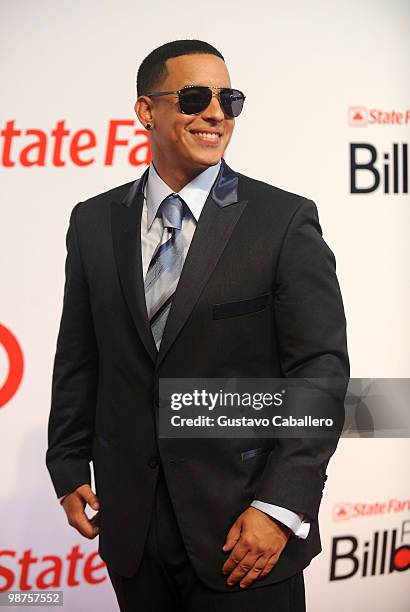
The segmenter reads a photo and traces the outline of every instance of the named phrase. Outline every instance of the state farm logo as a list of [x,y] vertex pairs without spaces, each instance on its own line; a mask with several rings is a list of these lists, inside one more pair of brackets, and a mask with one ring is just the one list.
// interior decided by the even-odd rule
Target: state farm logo
[[47,166],[62,167],[69,165],[85,167],[98,163],[105,166],[112,166],[116,163],[122,163],[126,162],[133,166],[149,165],[151,158],[151,153],[147,130],[136,128],[136,121],[128,119],[113,119],[108,122],[107,128],[103,132],[98,134],[91,128],[71,129],[67,126],[65,120],[57,121],[55,125],[48,129],[29,128],[24,130],[13,120],[6,121],[4,127],[0,127],[0,166],[5,168],[24,167],[43,167]]
[[0,409],[15,395],[23,376],[24,364],[23,354],[18,341],[11,331],[1,324],[0,325],[0,347],[4,349],[7,357],[8,367],[3,383],[0,371]]
[[349,125],[353,127],[358,127],[367,125],[367,107],[355,106],[357,107],[349,107],[348,112]]
[[100,557],[98,551],[90,553],[82,552],[80,545],[74,545],[66,555],[49,554],[43,556],[39,554],[34,555],[32,549],[27,549],[21,552],[11,549],[0,549],[0,593],[17,589],[22,591],[55,589],[78,586],[82,584],[96,585],[107,580],[106,564]]
[[350,127],[364,127],[370,125],[408,125],[410,122],[410,108],[402,111],[390,110],[388,111],[376,108],[369,109],[364,106],[352,106],[348,108],[348,122]]
[[347,504],[339,503],[334,505],[332,514],[333,518],[333,520],[338,521],[348,520],[351,516],[351,504]]
[[373,516],[377,515],[396,514],[404,512],[410,512],[410,499],[406,499],[402,500],[394,498],[389,499],[389,500],[381,502],[378,501],[370,503],[361,502],[353,503],[337,503],[333,506],[332,515],[333,520],[338,522],[356,518]]

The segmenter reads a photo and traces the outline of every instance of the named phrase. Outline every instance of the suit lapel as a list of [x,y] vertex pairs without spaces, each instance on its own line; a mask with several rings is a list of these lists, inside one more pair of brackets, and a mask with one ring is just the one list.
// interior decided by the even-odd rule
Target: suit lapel
[[112,202],[112,226],[114,249],[122,288],[139,334],[147,351],[158,368],[183,327],[215,267],[248,201],[238,199],[238,175],[222,160],[220,172],[202,210],[171,305],[160,347],[159,353],[153,339],[146,309],[144,285],[142,271],[141,240],[140,236],[143,195],[148,169],[133,185],[122,202]]
[[148,173],[148,168],[141,177],[133,183],[125,198],[121,201],[111,202],[111,222],[114,252],[123,293],[139,335],[154,364],[158,353],[150,328],[146,306],[142,266],[141,243],[141,220],[144,196],[143,195],[145,183]]

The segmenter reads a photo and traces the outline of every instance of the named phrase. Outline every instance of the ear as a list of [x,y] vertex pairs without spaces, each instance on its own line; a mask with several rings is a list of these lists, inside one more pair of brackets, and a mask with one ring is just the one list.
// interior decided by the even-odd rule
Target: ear
[[148,123],[153,123],[152,102],[150,98],[146,96],[139,96],[134,106],[135,113],[136,113],[141,124],[145,126]]

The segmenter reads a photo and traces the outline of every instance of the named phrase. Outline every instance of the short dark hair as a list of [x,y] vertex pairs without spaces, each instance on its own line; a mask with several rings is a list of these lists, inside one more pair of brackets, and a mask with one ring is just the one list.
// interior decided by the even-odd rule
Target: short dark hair
[[165,63],[168,59],[188,54],[204,53],[214,55],[225,61],[221,53],[214,47],[208,43],[200,40],[183,39],[166,43],[152,51],[142,62],[138,70],[137,77],[137,96],[145,95],[147,92],[152,91],[165,79],[168,73]]

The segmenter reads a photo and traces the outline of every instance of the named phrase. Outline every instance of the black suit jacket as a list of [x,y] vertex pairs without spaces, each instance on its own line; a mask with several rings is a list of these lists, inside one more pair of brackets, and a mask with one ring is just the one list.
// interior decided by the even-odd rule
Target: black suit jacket
[[[348,382],[349,370],[344,309],[335,270],[335,257],[323,238],[316,207],[312,201],[235,172],[222,160],[221,168],[200,217],[170,310],[159,353],[155,346],[146,312],[141,257],[140,223],[147,170],[141,178],[80,203],[72,210],[67,236],[66,277],[63,308],[54,364],[48,447],[46,461],[58,497],[90,481],[90,461],[94,467],[96,490],[100,500],[99,555],[118,572],[129,577],[138,569],[152,510],[158,466],[161,462],[186,549],[199,578],[210,587],[222,591],[228,589],[221,568],[227,555],[221,551],[228,531],[235,519],[256,498],[306,515],[312,524],[307,540],[291,537],[273,571],[250,588],[281,580],[306,567],[321,548],[317,517],[329,459],[337,446],[337,439],[173,439],[158,438],[158,378],[209,377],[337,377]],[[240,453],[258,446],[266,451],[244,461]],[[338,409],[343,412],[343,398],[339,398]]]

